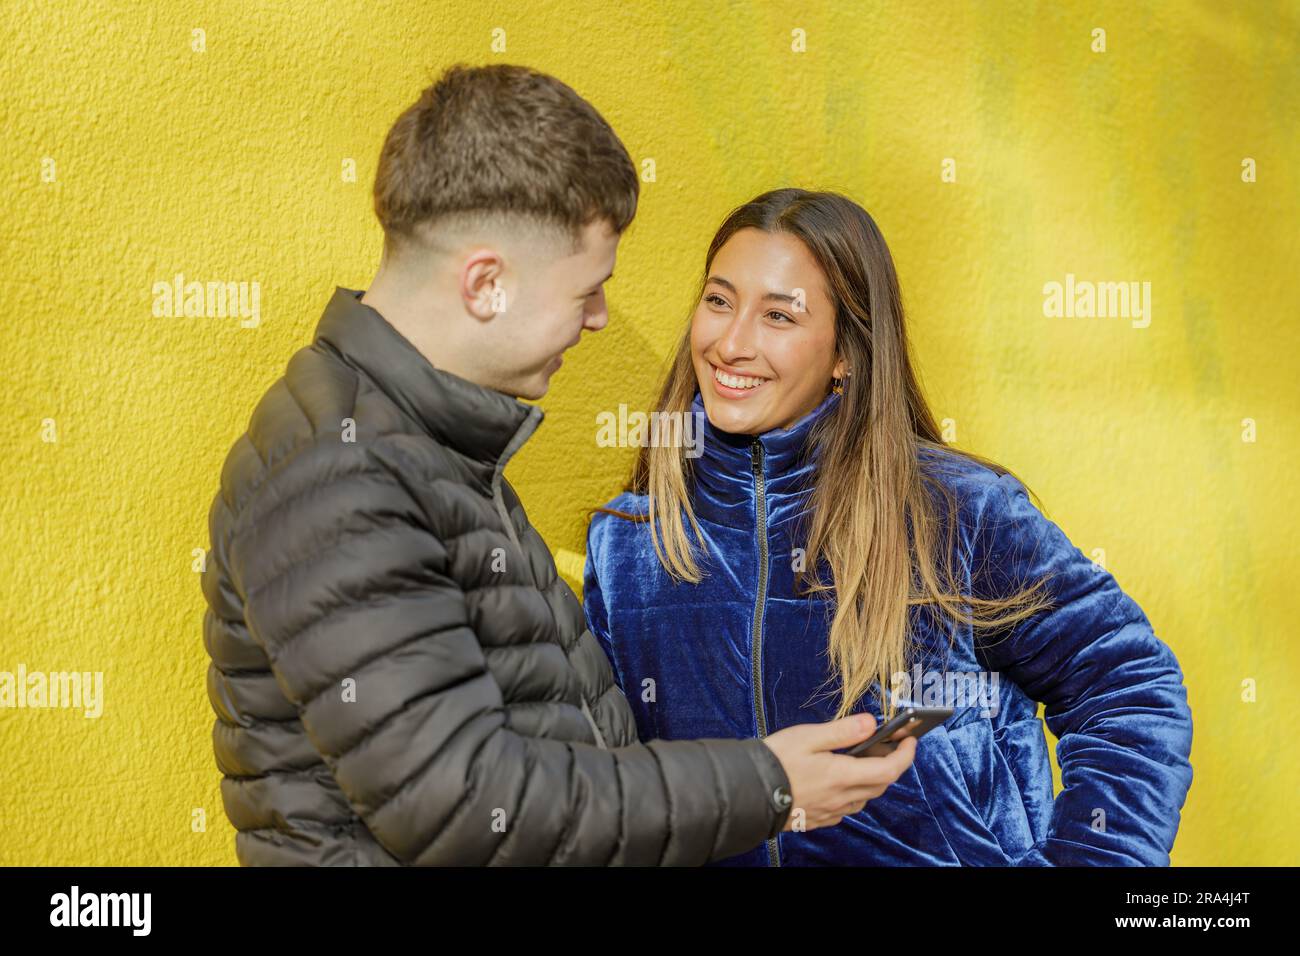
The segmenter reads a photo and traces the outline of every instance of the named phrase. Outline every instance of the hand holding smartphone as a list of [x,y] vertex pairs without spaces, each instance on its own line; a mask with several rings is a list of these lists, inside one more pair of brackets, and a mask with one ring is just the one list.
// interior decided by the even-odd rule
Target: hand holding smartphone
[[954,713],[954,708],[929,708],[908,706],[901,708],[893,718],[882,726],[868,739],[843,751],[845,755],[856,756],[883,757],[893,752],[899,742],[907,736],[920,737],[943,722]]

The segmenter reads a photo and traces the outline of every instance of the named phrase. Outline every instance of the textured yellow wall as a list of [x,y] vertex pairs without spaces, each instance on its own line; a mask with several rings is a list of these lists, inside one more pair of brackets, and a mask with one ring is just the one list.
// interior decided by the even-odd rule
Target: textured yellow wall
[[[1083,550],[1104,549],[1105,561],[1183,662],[1195,718],[1194,780],[1173,859],[1176,864],[1297,863],[1293,801],[1300,779],[1292,730],[1297,681],[1295,560],[1297,435],[1297,183],[1300,14],[1294,4],[1130,3],[842,4],[829,11],[793,3],[554,4],[310,2],[106,3],[7,1],[1,26],[0,103],[4,115],[3,416],[0,463],[0,669],[103,671],[104,713],[95,720],[67,710],[0,710],[0,864],[233,864],[233,836],[221,809],[204,684],[203,605],[191,552],[207,546],[206,513],[225,453],[260,395],[310,333],[333,286],[364,287],[378,262],[381,235],[369,209],[369,186],[385,129],[440,68],[456,60],[522,62],[561,76],[605,113],[636,159],[656,162],[610,287],[611,325],[572,353],[543,402],[547,422],[508,470],[538,527],[571,572],[581,567],[584,510],[616,492],[632,451],[595,447],[595,412],[646,404],[685,319],[707,241],[729,207],[780,184],[844,190],[874,214],[896,255],[921,371],[938,416],[955,421],[955,442],[1011,465]],[[1044,317],[1043,285],[1066,278],[1152,283],[1152,321]],[[152,285],[174,278],[260,282],[260,319],[154,317]],[[1256,160],[1257,182],[1242,182],[1244,158]],[[1106,29],[1106,52],[1093,52],[1093,28]],[[793,30],[806,31],[806,52],[792,51]],[[956,182],[943,182],[943,159],[955,160]],[[1243,441],[1243,418],[1256,422],[1256,441]]]

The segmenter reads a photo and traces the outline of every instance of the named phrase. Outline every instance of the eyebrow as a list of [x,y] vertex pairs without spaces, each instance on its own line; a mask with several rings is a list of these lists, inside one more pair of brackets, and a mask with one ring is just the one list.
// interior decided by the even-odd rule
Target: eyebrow
[[[769,291],[761,298],[764,300],[772,300],[790,303],[795,302],[795,296]],[[732,292],[738,294],[738,291],[734,285],[724,278],[717,276],[710,276],[705,284],[714,283],[724,286]]]
[[612,278],[614,271],[611,269],[610,273],[603,279],[593,285],[587,295],[589,295],[595,292],[599,287]]

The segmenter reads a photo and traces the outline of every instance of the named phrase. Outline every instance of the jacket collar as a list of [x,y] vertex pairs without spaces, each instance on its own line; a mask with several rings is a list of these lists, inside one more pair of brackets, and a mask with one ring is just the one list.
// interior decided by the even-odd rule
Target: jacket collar
[[434,439],[470,459],[492,467],[494,474],[501,471],[509,457],[524,443],[544,418],[543,410],[435,367],[375,309],[359,301],[364,291],[337,287],[316,328],[315,343],[334,353],[342,361],[363,374]]
[[838,406],[839,396],[832,392],[815,408],[787,429],[776,429],[757,435],[745,435],[726,432],[714,426],[705,413],[702,397],[697,389],[691,410],[699,415],[703,423],[702,453],[693,463],[694,489],[693,504],[698,514],[714,522],[736,528],[754,528],[757,522],[756,501],[760,483],[756,472],[760,462],[768,528],[782,524],[798,516],[816,466],[815,451],[809,444],[814,427]]

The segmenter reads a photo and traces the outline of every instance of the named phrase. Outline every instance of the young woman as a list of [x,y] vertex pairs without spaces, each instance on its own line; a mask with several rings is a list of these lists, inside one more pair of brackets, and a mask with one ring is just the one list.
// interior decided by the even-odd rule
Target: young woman
[[[606,649],[644,738],[762,737],[786,726],[869,710],[882,722],[903,702],[955,707],[950,719],[921,738],[913,765],[891,788],[834,827],[782,835],[722,865],[1167,865],[1190,781],[1191,718],[1178,662],[1135,602],[1028,500],[1025,487],[1006,467],[945,445],[913,373],[896,273],[884,238],[865,210],[840,195],[784,188],[754,198],[727,217],[708,248],[699,300],[658,400],[656,411],[697,416],[702,444],[653,436],[640,452],[627,490],[595,513],[589,529],[585,597],[588,625]],[[1054,799],[1048,750],[1035,701],[1057,739],[1064,791]]]

